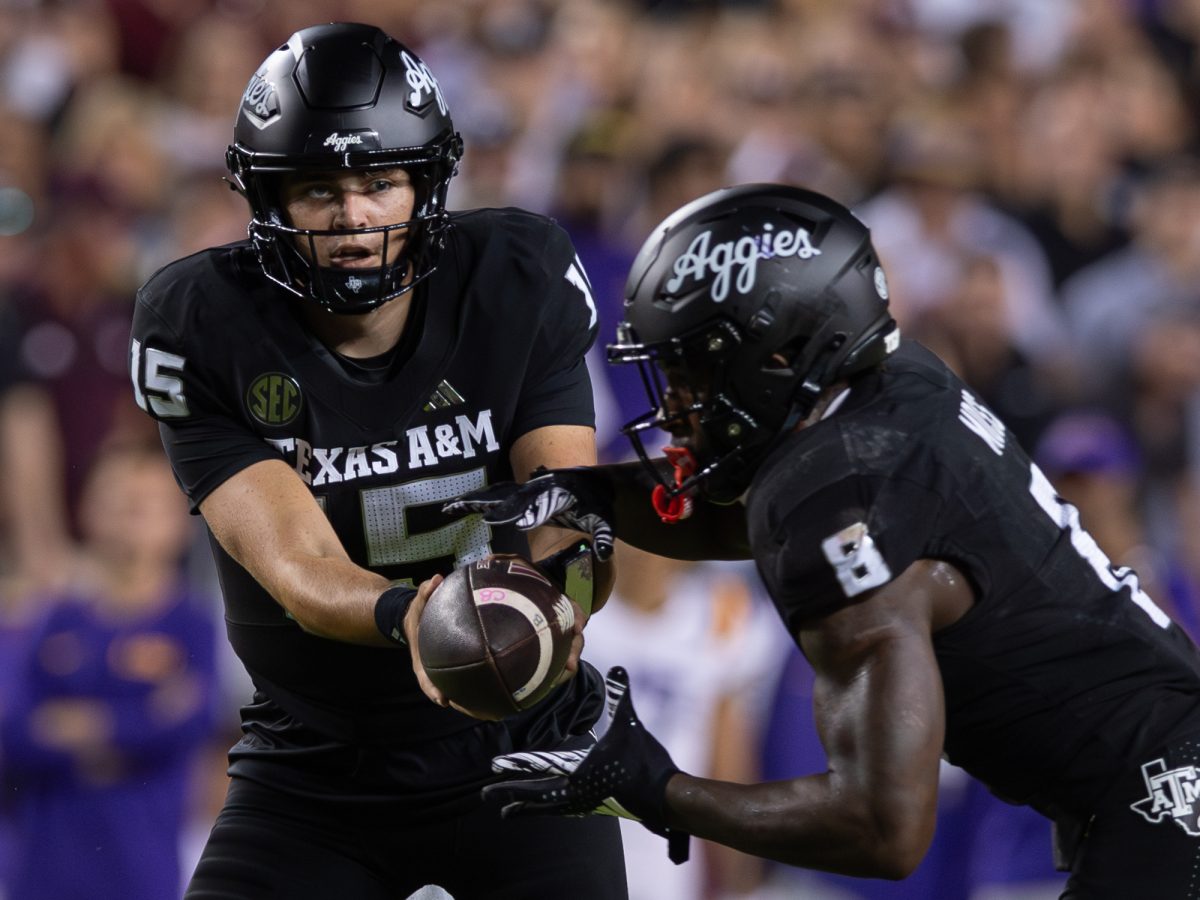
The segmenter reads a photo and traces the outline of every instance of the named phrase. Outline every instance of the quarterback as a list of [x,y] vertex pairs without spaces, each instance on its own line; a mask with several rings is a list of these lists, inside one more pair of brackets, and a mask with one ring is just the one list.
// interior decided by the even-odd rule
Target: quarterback
[[250,204],[249,239],[177,260],[154,275],[138,293],[130,353],[134,396],[157,421],[175,476],[210,532],[222,587],[229,640],[252,678],[256,693],[241,712],[243,737],[230,751],[231,788],[188,889],[187,898],[399,898],[432,884],[465,898],[623,898],[627,896],[616,821],[590,818],[515,828],[478,799],[494,755],[589,741],[605,695],[600,674],[580,662],[578,632],[565,681],[538,707],[499,722],[484,722],[453,708],[427,680],[415,649],[419,610],[444,573],[499,551],[555,559],[577,536],[557,528],[525,533],[441,512],[446,500],[500,480],[525,480],[535,468],[584,465],[595,461],[592,395],[583,356],[595,335],[595,310],[587,280],[566,234],[547,218],[512,209],[450,213],[445,198],[463,148],[437,80],[412,50],[371,26],[333,23],[298,31],[266,59],[245,90],[227,156],[230,181]]

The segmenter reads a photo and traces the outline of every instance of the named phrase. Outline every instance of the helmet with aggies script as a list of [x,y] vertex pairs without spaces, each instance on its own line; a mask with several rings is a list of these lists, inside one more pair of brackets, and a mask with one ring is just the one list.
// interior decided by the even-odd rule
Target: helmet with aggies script
[[[719,503],[733,500],[747,488],[756,467],[777,438],[810,414],[822,390],[839,380],[878,364],[899,345],[899,331],[888,310],[887,284],[865,225],[845,207],[820,194],[795,187],[772,184],[749,184],[715,191],[679,209],[655,229],[636,257],[625,288],[624,316],[608,352],[609,362],[639,364],[652,406],[650,411],[622,428],[669,498],[686,497],[698,490]],[[692,459],[676,464],[675,480],[669,483],[649,461],[641,434],[657,427],[685,437]],[[691,435],[692,416],[698,416],[699,432]]]
[[[411,289],[433,272],[450,222],[445,206],[448,183],[456,171],[463,147],[436,79],[415,53],[374,26],[341,23],[315,26],[298,31],[268,57],[252,77],[242,99],[226,160],[234,187],[247,198],[253,214],[249,230],[265,274],[288,290],[334,312],[361,314]],[[300,249],[301,243],[331,232],[291,228],[278,193],[281,175],[305,170],[374,169],[401,167],[407,171],[415,188],[414,214],[409,221],[336,233],[383,233],[385,258],[389,241],[404,240],[402,252],[389,265],[347,271],[318,266]]]

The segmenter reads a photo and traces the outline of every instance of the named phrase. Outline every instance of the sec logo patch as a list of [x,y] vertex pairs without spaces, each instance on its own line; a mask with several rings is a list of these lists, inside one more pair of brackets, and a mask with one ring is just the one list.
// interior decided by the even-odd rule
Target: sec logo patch
[[296,419],[300,412],[302,405],[301,391],[297,382],[290,376],[280,373],[266,373],[255,379],[246,392],[246,406],[253,418],[264,425],[271,426],[287,425]]

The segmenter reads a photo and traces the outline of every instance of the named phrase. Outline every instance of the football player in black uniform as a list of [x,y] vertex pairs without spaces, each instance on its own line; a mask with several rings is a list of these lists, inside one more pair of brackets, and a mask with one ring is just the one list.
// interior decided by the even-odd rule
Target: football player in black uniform
[[[609,360],[640,363],[654,399],[651,414],[625,428],[639,448],[645,428],[667,428],[676,440],[663,463],[553,471],[520,486],[494,486],[456,503],[499,523],[525,514],[522,525],[588,509],[636,546],[678,556],[751,555],[780,615],[815,670],[814,713],[828,760],[828,771],[783,782],[754,785],[723,783],[680,774],[660,745],[639,726],[622,670],[610,671],[613,725],[586,755],[511,753],[495,763],[516,778],[485,789],[514,813],[585,812],[610,795],[663,835],[693,834],[785,863],[868,877],[902,879],[918,864],[932,839],[941,756],[971,772],[1003,798],[1035,807],[1055,823],[1070,898],[1200,897],[1200,660],[1195,646],[1143,591],[1134,572],[1112,564],[994,414],[934,354],[901,339],[888,310],[888,287],[864,225],[830,198],[789,186],[747,185],[710,194],[671,215],[646,242],[627,283],[625,315]],[[677,524],[657,523],[645,498],[651,484],[660,516]]]
[[130,366],[137,401],[158,423],[178,480],[213,535],[230,640],[257,688],[242,714],[243,739],[230,751],[231,789],[188,889],[188,898],[398,898],[435,883],[457,898],[626,897],[618,824],[595,818],[516,829],[478,801],[493,755],[584,740],[604,701],[603,678],[572,655],[570,678],[536,708],[500,722],[484,722],[455,711],[424,677],[414,650],[418,613],[443,572],[498,551],[544,558],[579,535],[551,528],[531,534],[441,512],[445,500],[499,480],[526,478],[537,466],[575,466],[595,462],[592,396],[583,358],[597,323],[588,282],[566,234],[547,218],[509,209],[449,214],[444,201],[462,149],[438,83],[414,52],[373,27],[337,23],[300,30],[265,60],[245,90],[227,160],[232,182],[250,203],[250,239],[178,260],[154,275],[137,295]]

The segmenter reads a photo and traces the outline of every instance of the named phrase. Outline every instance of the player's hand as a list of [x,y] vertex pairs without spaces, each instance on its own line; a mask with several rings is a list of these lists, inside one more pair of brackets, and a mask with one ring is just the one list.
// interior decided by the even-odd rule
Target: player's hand
[[613,667],[606,677],[606,706],[610,720],[608,730],[594,746],[586,750],[519,752],[493,758],[492,770],[515,777],[482,788],[484,800],[502,803],[502,817],[530,814],[586,815],[591,814],[618,815],[640,821],[647,829],[669,839],[671,859],[677,863],[687,859],[687,834],[668,828],[665,810],[666,786],[671,777],[680,771],[664,748],[642,725],[632,704],[627,673],[622,667]]
[[436,688],[428,677],[421,661],[418,639],[421,615],[432,593],[443,582],[443,576],[435,575],[418,586],[416,595],[404,616],[403,624],[407,646],[410,650],[413,669],[423,693],[432,701],[442,707],[452,706],[447,698]]
[[513,524],[523,532],[547,524],[590,534],[596,559],[603,561],[611,557],[614,538],[613,488],[609,479],[597,467],[582,467],[548,470],[539,466],[530,481],[524,483],[502,482],[466,494],[442,507],[444,513],[482,513],[484,522],[492,525]]

